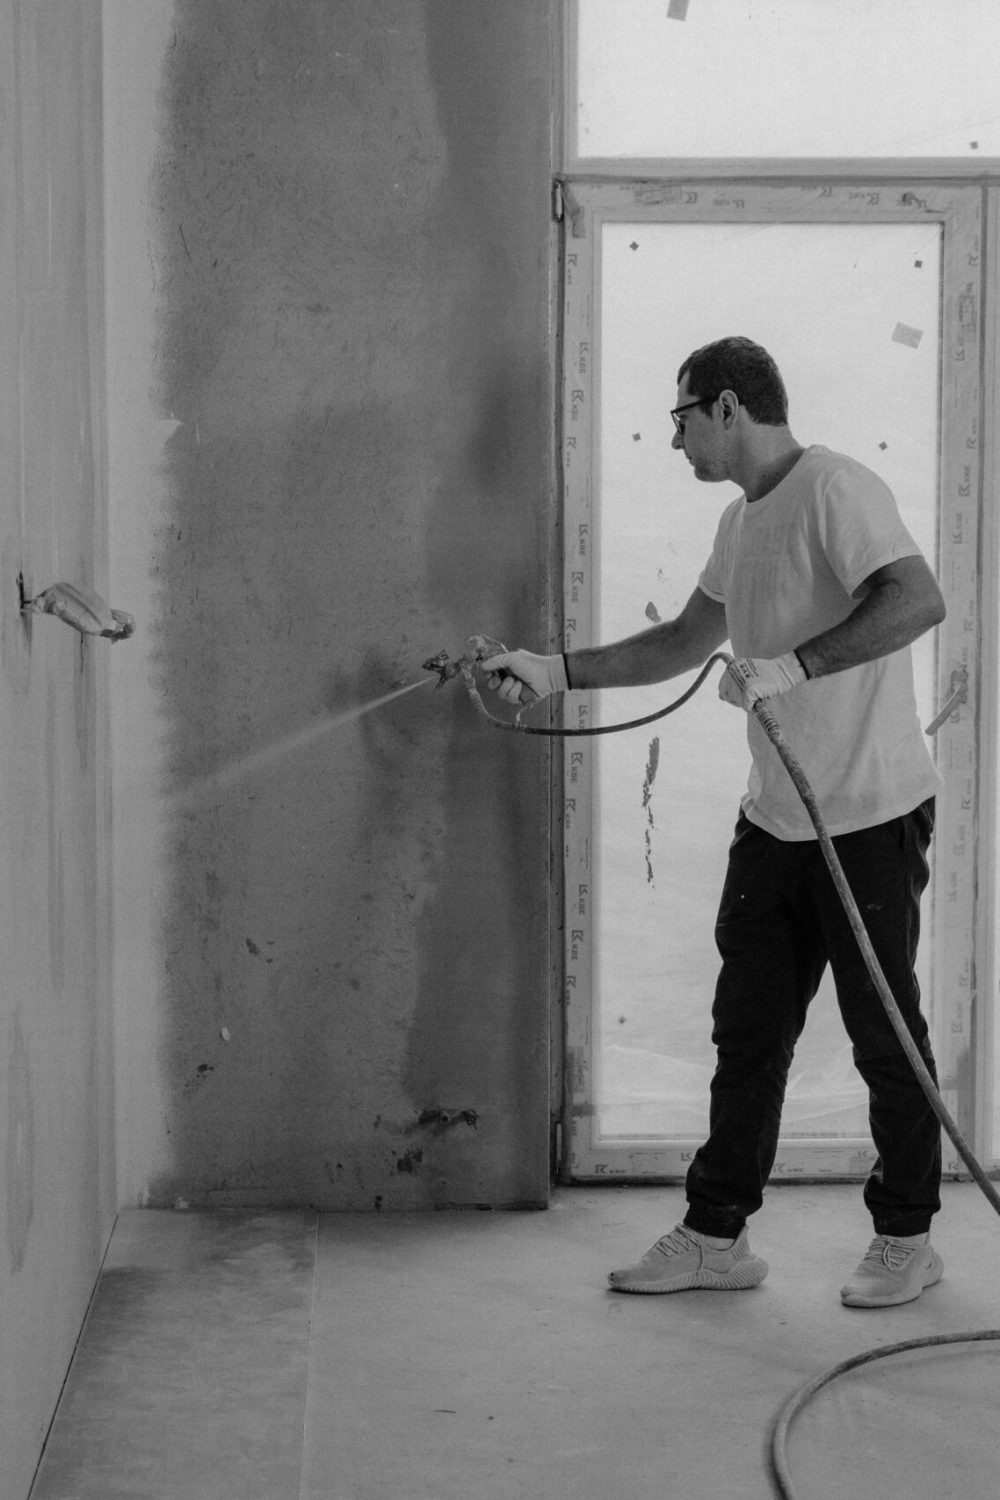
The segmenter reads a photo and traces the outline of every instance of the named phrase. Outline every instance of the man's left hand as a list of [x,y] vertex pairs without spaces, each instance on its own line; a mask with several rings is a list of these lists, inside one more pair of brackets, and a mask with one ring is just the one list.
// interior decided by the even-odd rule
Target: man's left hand
[[757,701],[778,695],[808,680],[807,675],[794,651],[773,659],[745,658],[734,660],[723,674],[719,687],[720,699],[750,713]]

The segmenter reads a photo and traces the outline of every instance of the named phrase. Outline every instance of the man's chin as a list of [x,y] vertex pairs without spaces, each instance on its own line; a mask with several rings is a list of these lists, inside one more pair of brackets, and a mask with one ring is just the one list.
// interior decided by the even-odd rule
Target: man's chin
[[724,481],[728,477],[724,474],[718,473],[694,463],[693,462],[692,467],[694,477],[700,481],[710,483],[719,483]]

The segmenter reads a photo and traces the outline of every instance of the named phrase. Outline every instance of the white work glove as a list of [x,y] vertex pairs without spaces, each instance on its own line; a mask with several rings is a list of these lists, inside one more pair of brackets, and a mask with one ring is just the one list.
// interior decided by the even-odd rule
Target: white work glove
[[809,679],[797,655],[792,651],[774,659],[744,658],[733,661],[722,675],[719,687],[719,697],[723,701],[750,712],[757,701],[781,694]]
[[553,693],[567,691],[568,685],[564,660],[562,654],[549,656],[537,655],[521,650],[497,654],[479,663],[480,669],[490,674],[488,685],[509,703],[526,703]]

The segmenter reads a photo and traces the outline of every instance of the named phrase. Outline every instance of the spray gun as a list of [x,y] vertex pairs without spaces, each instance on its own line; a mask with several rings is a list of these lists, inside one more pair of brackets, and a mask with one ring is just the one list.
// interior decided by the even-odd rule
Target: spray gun
[[473,668],[483,661],[495,655],[506,652],[506,647],[500,642],[482,635],[476,635],[469,638],[467,652],[453,661],[446,650],[442,650],[422,663],[422,669],[439,674],[439,679],[436,689],[456,676],[470,674]]
[[[473,670],[483,662],[508,650],[499,640],[482,635],[475,635],[468,638],[468,650],[454,661],[444,649],[422,663],[423,669],[438,674],[439,679],[435,690],[448,681],[460,675],[463,679],[471,700],[482,718],[494,727],[523,733],[565,736],[579,731],[524,724],[520,718],[524,708],[538,700],[528,687],[522,687],[522,708],[513,719],[496,717],[489,711],[483,701],[476,683]],[[501,671],[500,676],[508,675]]]

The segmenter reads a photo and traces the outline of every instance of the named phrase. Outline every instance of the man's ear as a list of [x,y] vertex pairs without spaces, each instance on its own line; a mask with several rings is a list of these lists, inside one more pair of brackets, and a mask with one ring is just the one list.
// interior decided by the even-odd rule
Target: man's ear
[[720,393],[718,398],[723,414],[724,424],[728,427],[734,424],[740,409],[739,399],[732,390],[726,389]]

